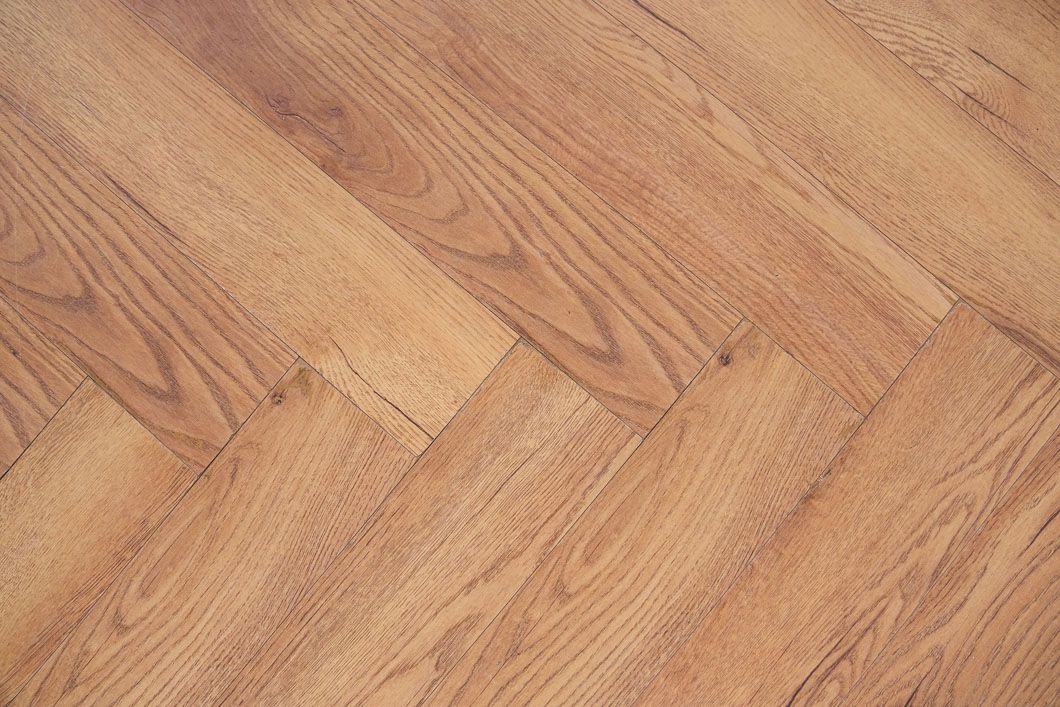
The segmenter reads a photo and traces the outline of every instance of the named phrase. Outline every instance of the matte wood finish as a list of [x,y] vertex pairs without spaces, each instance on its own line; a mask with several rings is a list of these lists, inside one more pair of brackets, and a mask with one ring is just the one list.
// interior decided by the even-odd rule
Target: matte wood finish
[[424,697],[508,601],[567,528],[625,460],[640,440],[600,405],[527,346],[518,345],[385,502],[365,535],[336,562],[314,591],[288,619],[252,667],[242,673],[229,697],[233,702],[310,705],[368,701],[378,704],[401,704]]
[[84,610],[92,603],[194,480],[196,476],[94,383],[86,380],[0,482],[0,586],[3,590],[0,605],[0,701],[7,702],[56,647]]
[[981,310],[997,327],[1027,348],[1055,374],[1060,373],[1060,188],[824,0],[724,0],[702,4],[680,0],[600,0],[610,11],[696,79],[959,294]]
[[[888,664],[888,649],[920,655],[905,666],[914,668],[924,694],[903,678],[904,695],[934,705],[932,694],[969,689],[954,682],[970,644],[959,640],[935,644],[928,631],[940,621],[971,638],[981,627],[977,614],[1000,579],[988,576],[990,546],[1013,521],[1005,500],[1022,491],[1023,473],[1034,474],[1031,461],[1060,423],[1060,382],[965,305],[953,312],[832,464],[828,475],[801,504],[653,684],[646,704],[731,704],[833,701],[851,698],[850,689],[874,667]],[[1009,554],[1002,563],[1007,580],[1015,584],[1042,560],[1039,547],[1022,556]],[[1016,542],[1025,529],[1016,527],[1009,542]],[[982,667],[972,676],[988,678],[990,669]],[[1019,670],[1032,670],[1033,663],[1021,663]],[[914,635],[924,643],[907,645]]]
[[118,578],[22,694],[19,703],[80,704],[90,700],[112,703],[213,703],[339,553],[363,532],[363,525],[412,462],[411,455],[313,371],[300,362],[289,371],[138,556]]
[[769,536],[861,421],[861,417],[755,328],[746,323],[736,331],[616,477],[505,610],[462,659],[430,701],[440,704],[465,703],[630,704],[751,558],[758,544]]
[[0,217],[7,225],[0,262],[0,291],[18,305],[19,311],[52,340],[62,344],[92,376],[175,453],[195,468],[204,468],[294,360],[290,352],[118,198],[68,158],[0,98]]
[[542,349],[608,407],[642,434],[653,426],[740,318],[708,288],[694,279],[600,199],[408,47],[403,41],[363,9],[340,0],[303,3],[232,1],[175,2],[152,0],[132,5],[150,23],[338,181]]
[[[85,377],[60,350],[30,327],[10,304],[0,297],[0,478],[18,457]],[[0,246],[6,249],[4,236],[0,235]],[[0,255],[0,267],[3,259]]]
[[1060,705],[1060,187],[1048,176],[1056,156],[1057,15],[1047,2],[816,0],[430,0],[310,0],[10,0],[0,3],[0,705],[514,705]]
[[421,6],[397,0],[373,0],[370,4],[400,34],[642,228],[645,232],[808,366],[862,413],[871,407],[952,304],[952,296],[897,248],[825,191],[703,89],[608,14],[582,0],[520,2],[464,0]]
[[974,0],[828,0],[832,4],[990,130],[1060,184],[1060,64],[1056,61],[1060,40],[1060,6],[1050,0],[1011,0],[1004,3]]
[[120,193],[304,359],[327,376],[370,415],[414,451],[420,451],[445,424],[515,340],[508,329],[385,224],[241,106],[122,7],[106,0],[77,3],[15,2],[0,7],[0,90],[41,127],[99,172]]

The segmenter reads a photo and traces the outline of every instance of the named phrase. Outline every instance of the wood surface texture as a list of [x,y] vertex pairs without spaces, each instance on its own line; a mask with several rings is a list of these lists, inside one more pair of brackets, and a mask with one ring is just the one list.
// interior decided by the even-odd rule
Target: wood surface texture
[[1060,12],[1051,0],[525,0],[56,0],[0,2],[0,705],[922,705],[1052,707],[1060,701]]
[[0,585],[3,589],[0,619],[0,698],[6,703],[55,648],[195,479],[195,472],[169,452],[98,386],[86,380],[0,482]]
[[84,376],[70,360],[54,345],[35,331],[8,302],[0,298],[0,478],[72,393]]
[[435,68],[422,61],[401,39],[361,8],[343,1],[296,4],[243,2],[167,2],[154,0],[133,6],[163,34],[328,173],[579,380],[610,409],[643,434],[654,425],[740,317],[599,198]]
[[[1060,374],[1060,258],[1057,253],[1060,224],[1060,186],[1036,169],[825,0],[726,0],[701,4],[674,0],[600,0],[606,7],[709,90],[955,292],[982,311],[999,328],[1030,351],[1055,374]],[[1055,50],[1051,70],[1057,71]]]

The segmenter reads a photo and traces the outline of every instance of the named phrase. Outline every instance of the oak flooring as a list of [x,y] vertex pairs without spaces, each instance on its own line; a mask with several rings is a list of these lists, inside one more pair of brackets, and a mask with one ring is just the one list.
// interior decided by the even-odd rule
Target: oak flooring
[[261,0],[11,0],[0,4],[0,703],[15,705],[650,705],[1057,705],[1060,701],[1060,191],[1057,179],[1060,15],[1048,0],[777,0],[526,0]]

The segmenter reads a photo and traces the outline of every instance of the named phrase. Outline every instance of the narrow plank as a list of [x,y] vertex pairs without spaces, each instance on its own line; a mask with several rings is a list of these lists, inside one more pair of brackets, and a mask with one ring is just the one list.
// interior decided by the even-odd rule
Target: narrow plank
[[[913,695],[912,704],[1050,705],[1060,703],[1060,679],[1056,662],[1060,647],[1060,523],[1055,522],[1060,508],[1060,432],[1056,432],[978,533],[963,544],[915,612],[849,694],[851,704],[881,704],[897,695]],[[1060,414],[1053,413],[1054,426],[1060,419]],[[815,693],[807,692],[807,703]]]
[[[842,451],[828,476],[799,506],[659,676],[646,696],[647,704],[770,704],[804,700],[806,687],[831,676],[827,699],[840,701],[900,631],[947,578],[941,575],[1004,500],[1059,422],[1060,382],[963,303],[951,314]],[[975,578],[947,589],[967,593]]]
[[519,344],[421,458],[383,506],[365,536],[341,557],[228,694],[228,700],[262,704],[326,704],[369,701],[375,704],[401,704],[424,697],[495,616],[640,441],[611,414],[528,346]]
[[200,470],[206,466],[295,360],[292,354],[121,200],[68,157],[0,97],[0,211],[7,225],[0,267],[0,291],[18,305],[20,312],[50,339],[63,345],[86,372],[186,463]]
[[1059,375],[1060,361],[1060,187],[1038,171],[823,0],[730,0],[694,4],[677,0],[600,0],[606,7],[710,90],[966,300]]
[[[0,478],[43,428],[85,376],[62,352],[32,329],[8,302],[0,297]],[[6,253],[8,233],[0,233],[0,249]],[[0,266],[5,261],[0,256]]]
[[511,603],[454,668],[430,701],[440,704],[628,704],[640,694],[709,609],[848,438],[861,417],[753,326],[746,323],[733,335]]
[[877,0],[829,0],[831,3],[994,133],[1060,184],[1060,64],[1057,60],[1057,49],[1060,45],[1060,7],[1046,0],[1017,0],[1002,4],[977,0],[944,0],[888,2]]
[[0,607],[0,700],[5,703],[42,663],[179,498],[195,479],[195,472],[181,462],[91,381],[85,381],[0,481],[0,584],[4,595]]
[[247,309],[414,452],[424,449],[516,340],[513,333],[438,268],[296,150],[253,116],[127,9],[111,0],[72,4],[9,2],[0,9],[0,89],[40,127],[107,181]]
[[628,222],[440,71],[427,63],[379,21],[353,4],[331,0],[309,3],[145,0],[131,4],[150,24],[346,188],[529,339],[617,415],[642,434],[653,426],[740,318]]
[[367,4],[395,30],[600,195],[861,411],[867,412],[948,310],[954,298],[916,264],[751,130],[727,108],[597,6],[575,0],[512,3],[501,0],[460,0],[414,7],[400,0],[377,0]]
[[361,532],[363,524],[413,461],[411,455],[304,363],[298,362],[260,406],[156,534],[20,695],[17,702],[38,704],[131,703],[215,703],[231,678],[252,658],[280,622],[340,551]]

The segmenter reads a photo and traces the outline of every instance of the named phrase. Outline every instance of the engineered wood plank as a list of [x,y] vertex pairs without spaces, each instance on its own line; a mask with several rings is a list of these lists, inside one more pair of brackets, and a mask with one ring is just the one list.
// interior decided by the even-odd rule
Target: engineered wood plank
[[866,413],[952,305],[953,297],[908,257],[806,175],[705,90],[597,6],[575,0],[553,2],[456,1],[413,6],[399,0],[364,2],[399,34],[641,228],[644,232],[830,385],[858,410]]
[[[932,622],[956,619],[954,630],[964,630],[981,601],[973,591],[989,591],[989,582],[976,583],[974,576],[960,576],[961,553],[980,533],[1060,422],[1060,381],[963,303],[953,311],[832,463],[830,473],[800,504],[661,673],[644,697],[646,704],[727,704],[799,702],[810,685],[832,677],[823,698],[839,702],[909,622],[928,613]],[[1012,557],[998,557],[1002,570],[1016,572]],[[929,605],[934,592],[950,593],[945,604]],[[947,611],[967,600],[965,616]]]
[[616,212],[438,69],[430,65],[373,16],[353,4],[331,0],[304,3],[143,1],[130,4],[145,20],[352,193],[538,347],[641,435],[652,427],[739,320],[739,316]]
[[225,701],[259,704],[329,704],[337,702],[405,703],[423,698],[500,610],[640,441],[620,421],[528,346],[519,343],[417,463],[379,510],[367,533],[340,558],[285,623],[252,666],[240,675]]
[[875,0],[829,0],[832,4],[1019,153],[1060,184],[1060,61],[1056,58],[1060,40],[1060,7],[1048,0],[1019,0],[1003,3],[945,0],[886,2]]
[[16,703],[79,704],[215,703],[234,675],[256,654],[275,628],[340,552],[363,531],[364,523],[414,460],[408,452],[304,363],[298,362],[254,413],[148,543],[17,698]]
[[752,325],[745,323],[735,332],[544,563],[450,673],[429,702],[443,704],[630,704],[640,694],[765,540],[826,467],[862,417]]
[[1032,353],[1056,375],[1060,372],[1060,188],[823,0],[731,0],[694,4],[677,0],[602,0],[606,8],[695,78],[910,255]]
[[269,331],[262,327],[119,198],[78,165],[0,98],[0,216],[7,226],[0,241],[0,289],[35,327],[70,352],[77,363],[170,449],[193,468],[204,469],[294,361],[294,357]]
[[415,453],[425,448],[516,340],[513,332],[363,205],[248,111],[123,6],[107,0],[73,4],[9,2],[0,11],[0,92],[21,108],[34,123],[107,182],[260,321]]
[[42,663],[137,549],[195,479],[195,472],[179,460],[94,383],[85,381],[0,481],[0,655],[0,698],[5,704]]
[[[1055,432],[1028,470],[1024,471],[1000,507],[991,514],[977,534],[962,545],[928,595],[877,660],[850,691],[851,704],[882,704],[898,695],[910,695],[912,704],[1050,705],[1060,702],[1060,681],[1056,661],[1060,651],[1060,525],[1056,520],[1060,506],[1060,433]],[[844,677],[842,667],[832,671],[841,684]],[[815,693],[807,691],[807,703]]]
[[[84,374],[59,350],[30,326],[6,300],[0,298],[0,478],[69,397],[84,378]],[[4,245],[5,238],[0,234],[0,246]]]

